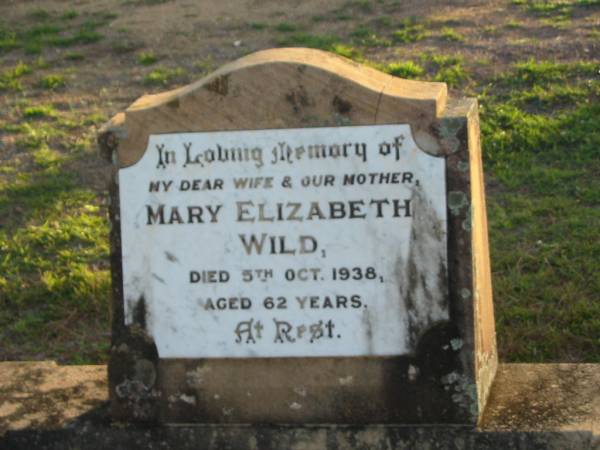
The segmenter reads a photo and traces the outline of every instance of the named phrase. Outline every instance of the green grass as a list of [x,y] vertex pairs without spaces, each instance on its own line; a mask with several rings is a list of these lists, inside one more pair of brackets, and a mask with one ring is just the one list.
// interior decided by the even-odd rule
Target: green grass
[[75,32],[70,36],[65,37],[54,40],[53,43],[58,46],[63,46],[82,45],[94,43],[100,40],[103,36],[98,32],[97,32],[93,26],[84,26]]
[[267,24],[260,22],[251,22],[249,25],[250,28],[254,30],[263,30],[267,28],[268,27]]
[[185,71],[181,68],[168,68],[160,67],[154,70],[153,70],[147,74],[144,78],[144,84],[151,85],[166,85],[179,78],[185,74]]
[[274,26],[274,30],[279,32],[288,33],[295,32],[299,30],[299,29],[298,25],[292,24],[288,22],[282,22]]
[[428,79],[447,83],[451,88],[457,88],[461,86],[470,79],[469,71],[464,68],[464,58],[460,55],[453,55],[441,54],[425,53],[421,55],[421,63],[426,69],[429,75]]
[[[15,93],[13,107],[7,94],[0,132],[10,140],[8,146],[17,156],[3,164],[0,180],[0,331],[0,345],[2,357],[27,355],[78,363],[92,363],[106,360],[109,342],[108,335],[110,278],[108,268],[108,228],[105,209],[97,192],[83,186],[84,182],[76,175],[80,170],[79,166],[94,150],[95,127],[106,120],[105,114],[93,110],[83,113],[76,107],[58,102],[53,106],[32,88],[51,91],[64,87],[67,81],[64,73],[47,71],[56,60],[55,55],[65,60],[80,61],[85,57],[79,48],[62,53],[64,48],[91,44],[102,40],[102,29],[117,16],[110,13],[80,13],[72,9],[61,13],[36,8],[28,15],[29,23],[17,26],[0,22],[0,54],[18,52],[24,62],[6,64],[0,73],[0,93]],[[50,49],[55,49],[43,58],[29,55],[43,53]]]
[[368,27],[363,25],[355,29],[350,35],[352,37],[355,44],[367,47],[388,47],[392,45],[391,41],[376,34],[374,30]]
[[52,15],[49,11],[46,10],[41,8],[37,8],[29,12],[29,17],[34,20],[37,21],[44,21],[49,19]]
[[588,62],[561,63],[529,60],[514,65],[509,72],[497,77],[481,97],[482,136],[486,166],[490,174],[502,188],[488,198],[498,336],[503,359],[514,361],[532,361],[569,360],[600,361],[600,276],[600,182],[597,176],[600,171],[600,136],[597,125],[600,121],[599,86],[596,66]]
[[18,47],[19,43],[15,32],[6,28],[5,25],[0,22],[0,54],[11,50]]
[[399,25],[398,29],[394,31],[392,35],[395,42],[402,43],[413,43],[421,40],[427,37],[429,34],[424,25],[418,22],[416,18],[408,18],[402,20]]
[[464,36],[453,29],[448,27],[443,27],[440,32],[440,36],[443,40],[451,42],[463,42],[466,40]]
[[67,10],[60,16],[62,20],[72,20],[78,17],[79,15],[79,13],[75,10]]
[[374,8],[373,1],[369,0],[350,0],[344,4],[343,10],[348,10],[346,9],[354,10],[361,13],[368,14],[374,12]]
[[334,35],[326,35],[303,33],[293,33],[277,39],[277,45],[281,47],[305,47],[319,49],[329,51],[349,58],[356,57],[360,57],[361,53],[360,51],[342,43],[342,39]]
[[383,16],[376,18],[374,21],[375,26],[379,29],[382,28],[389,28],[393,26],[394,22],[393,18],[389,16]]
[[43,122],[31,123],[29,121],[21,124],[14,131],[20,133],[16,140],[16,146],[27,149],[38,149],[51,143],[58,138],[62,138],[65,134],[63,130],[53,124]]
[[586,13],[600,6],[600,0],[513,0],[512,3],[524,11],[535,17],[539,18],[542,24],[562,29],[566,28],[570,25],[570,21],[575,11]]
[[36,150],[32,153],[34,163],[40,168],[45,169],[52,169],[59,166],[63,159],[62,155],[57,151],[50,148],[46,146],[42,146]]
[[410,60],[405,61],[394,63],[390,63],[383,67],[382,70],[389,74],[403,78],[412,79],[421,77],[425,73],[425,69],[418,64]]
[[85,59],[85,55],[84,54],[80,52],[70,51],[71,52],[67,52],[64,54],[64,58],[69,61],[81,61]]
[[363,53],[359,50],[353,47],[342,44],[335,44],[328,50],[330,51],[340,56],[341,56],[358,61],[363,61],[364,57]]
[[314,34],[304,33],[295,33],[293,34],[283,36],[277,40],[277,45],[283,47],[306,47],[326,50],[330,50],[335,45],[341,43],[341,39],[337,36],[331,35]]
[[22,62],[21,62],[12,68],[0,72],[0,91],[21,91],[23,87],[21,82],[21,78],[26,75],[30,74],[32,70],[30,66]]
[[38,86],[43,89],[54,90],[66,86],[66,81],[64,76],[60,74],[47,74],[39,81]]
[[51,118],[55,117],[57,113],[53,106],[40,104],[25,108],[23,112],[23,117],[27,119],[32,119]]
[[89,158],[94,131],[88,128],[105,120],[105,116],[97,112],[87,114],[57,110],[52,105],[22,100],[18,109],[24,121],[2,125],[2,131],[15,139],[14,147],[24,155],[14,168],[6,166],[0,181],[0,330],[0,346],[3,356],[29,354],[78,363],[91,363],[106,360],[108,344],[99,344],[98,336],[104,336],[105,343],[109,317],[108,231],[105,212],[96,191],[83,187],[74,164],[82,158]]
[[137,60],[139,64],[146,66],[152,65],[158,61],[158,57],[152,52],[141,52],[138,56]]
[[[46,341],[51,340],[57,344],[54,351],[60,354],[60,346],[68,346],[68,341],[81,334],[95,322],[108,323],[108,309],[109,277],[105,262],[108,254],[106,221],[96,203],[96,193],[77,187],[80,183],[71,174],[46,172],[36,176],[28,175],[10,185],[0,186],[0,209],[5,225],[0,231],[0,323],[3,331],[2,341],[5,351],[14,347],[27,348],[34,352],[47,351]],[[88,360],[106,357],[106,353],[83,346],[75,353]],[[76,316],[78,321],[60,327],[65,318]],[[81,321],[87,317],[89,324],[82,326]],[[67,352],[64,357],[72,359]]]
[[358,49],[352,46],[344,44],[340,37],[333,35],[323,35],[304,33],[292,33],[284,36],[277,40],[277,45],[283,47],[305,47],[319,49],[331,52],[347,58],[353,59],[359,61],[364,61],[364,54]]
[[208,56],[208,57],[195,61],[193,65],[195,69],[197,69],[202,75],[207,74],[213,70],[215,65],[213,60],[212,57]]
[[506,22],[505,26],[507,29],[511,29],[515,30],[517,29],[521,29],[524,27],[524,23],[520,21],[513,19],[512,19],[507,22]]
[[60,16],[45,10],[36,10],[29,14],[34,21],[33,25],[16,27],[0,22],[0,53],[7,52],[17,49],[22,49],[28,54],[39,54],[48,48],[58,48],[92,44],[100,41],[103,37],[99,30],[111,22],[116,16],[110,13],[96,13],[81,15],[73,10],[69,10]]
[[120,38],[117,40],[112,42],[111,47],[112,51],[117,54],[127,54],[135,51],[141,48],[141,44],[137,41],[132,39],[126,38]]

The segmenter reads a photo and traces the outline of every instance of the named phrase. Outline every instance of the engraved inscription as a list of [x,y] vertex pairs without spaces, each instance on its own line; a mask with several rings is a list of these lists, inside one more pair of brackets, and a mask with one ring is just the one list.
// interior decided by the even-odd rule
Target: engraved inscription
[[422,152],[415,144],[408,124],[349,127],[151,135],[146,153],[137,164],[119,171],[125,322],[134,323],[137,300],[144,299],[147,331],[154,337],[161,358],[358,356],[407,354],[415,351],[413,337],[439,321],[448,319],[446,233],[445,160]]

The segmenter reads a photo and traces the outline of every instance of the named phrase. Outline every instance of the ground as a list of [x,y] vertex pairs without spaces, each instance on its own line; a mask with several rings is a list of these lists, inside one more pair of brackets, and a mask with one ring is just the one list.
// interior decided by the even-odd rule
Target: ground
[[73,3],[60,0],[19,1],[2,1],[0,14],[0,360],[54,359],[67,363],[105,362],[110,338],[107,197],[108,165],[96,154],[95,135],[102,123],[145,93],[155,93],[186,84],[247,53],[276,46],[307,46],[329,50],[401,77],[448,82],[453,96],[473,96],[480,100],[499,352],[503,361],[600,361],[600,50],[600,0],[433,1],[363,0],[246,0],[79,0]]

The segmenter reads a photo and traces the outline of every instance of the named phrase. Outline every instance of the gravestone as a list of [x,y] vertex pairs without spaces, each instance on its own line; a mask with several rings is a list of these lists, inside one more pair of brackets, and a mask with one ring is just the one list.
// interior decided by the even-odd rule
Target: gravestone
[[110,206],[113,292],[113,320],[109,378],[112,416],[120,420],[172,423],[478,423],[497,365],[477,104],[474,99],[447,99],[446,84],[402,80],[319,50],[278,48],[249,55],[188,86],[163,94],[143,96],[107,124],[98,137],[101,149],[115,163]]

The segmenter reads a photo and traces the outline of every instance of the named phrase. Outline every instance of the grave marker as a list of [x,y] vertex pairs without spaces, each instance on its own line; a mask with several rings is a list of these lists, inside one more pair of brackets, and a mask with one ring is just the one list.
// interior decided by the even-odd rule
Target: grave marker
[[196,83],[174,91],[141,98],[111,121],[99,135],[100,148],[116,163],[111,195],[113,295],[113,338],[109,371],[111,408],[114,418],[169,423],[477,423],[497,366],[484,195],[476,100],[447,100],[445,84],[401,80],[317,50],[279,49],[255,53],[224,67]]

